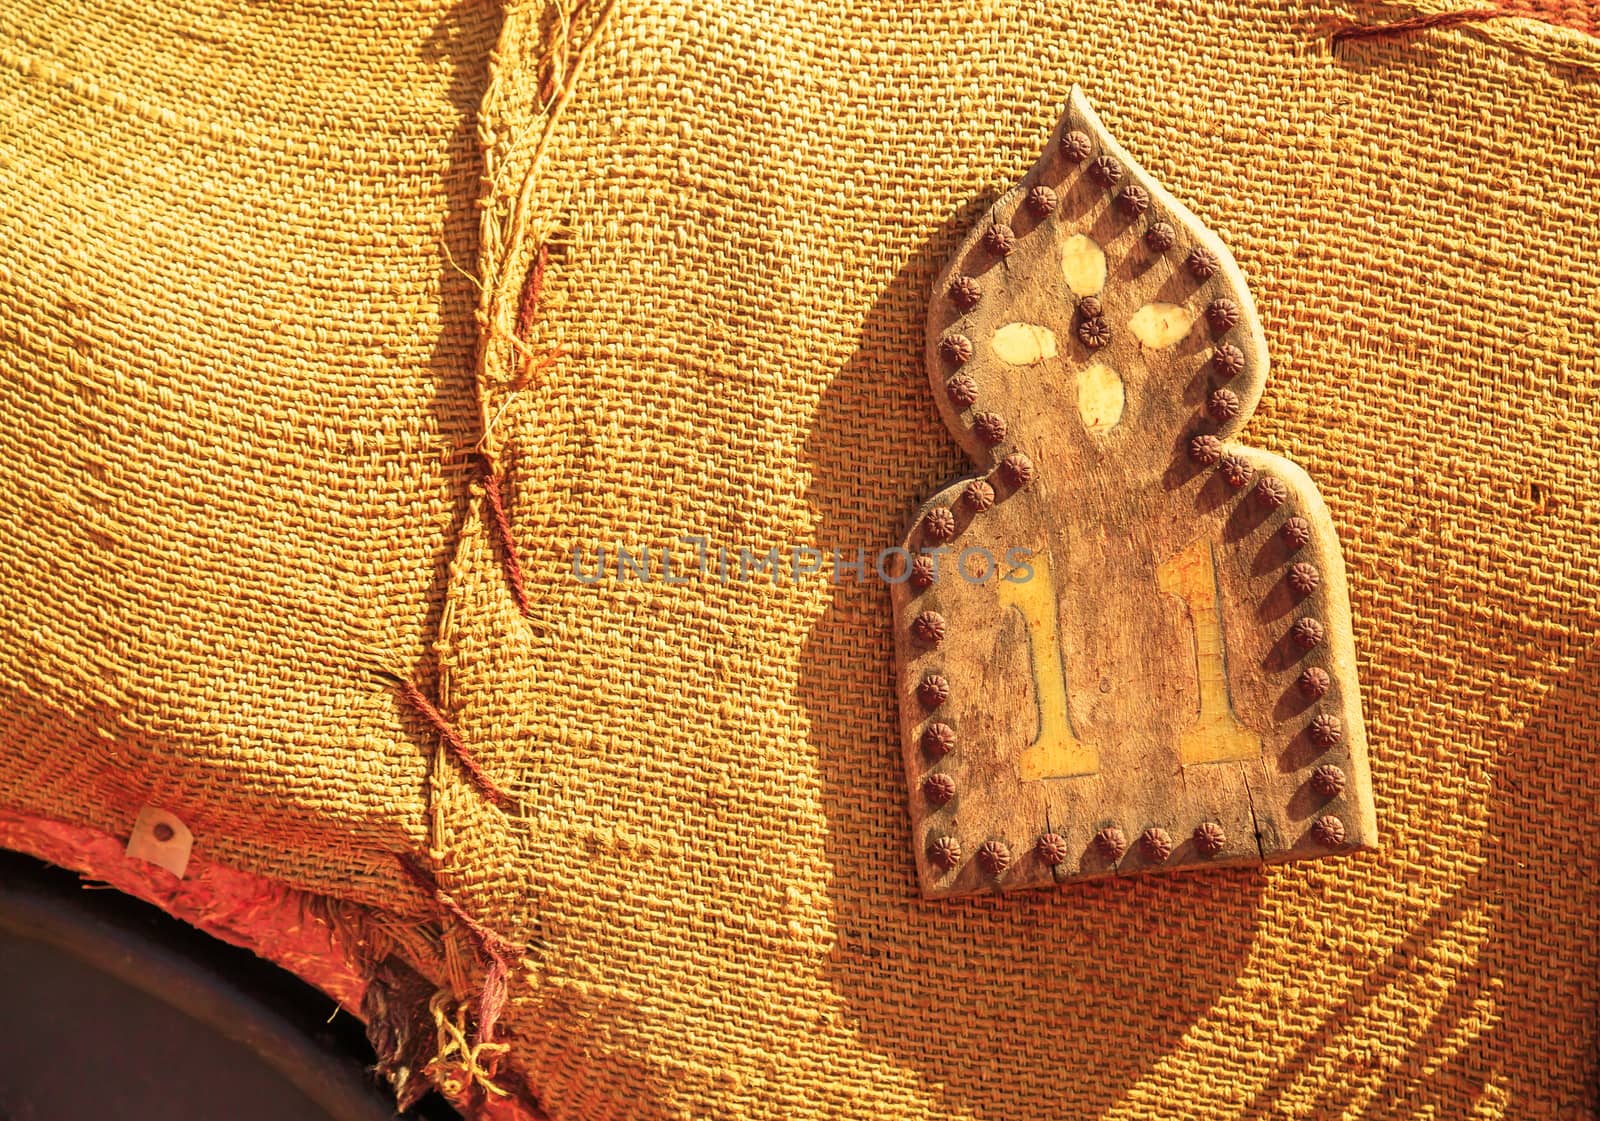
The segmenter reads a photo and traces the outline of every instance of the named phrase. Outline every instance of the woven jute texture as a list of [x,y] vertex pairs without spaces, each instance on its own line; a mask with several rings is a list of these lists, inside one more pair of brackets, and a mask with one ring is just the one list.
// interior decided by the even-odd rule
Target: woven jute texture
[[389,853],[422,845],[425,765],[417,730],[372,668],[411,678],[424,665],[468,491],[466,464],[450,457],[475,442],[479,424],[469,370],[476,344],[473,284],[449,263],[474,264],[481,161],[474,123],[501,14],[490,5],[334,6],[77,5],[25,0],[0,9],[0,525],[6,544],[0,568],[0,796],[8,806],[125,834],[140,804],[168,805],[194,829],[197,856],[252,869],[312,890],[395,907],[413,895]]
[[[226,46],[189,34],[194,15],[93,33],[47,12],[5,37],[4,432],[4,800],[117,832],[141,801],[182,802],[213,857],[315,889],[404,910],[390,852],[420,853],[448,903],[510,967],[498,1081],[560,1118],[1589,1118],[1596,1099],[1600,636],[1600,295],[1593,246],[1600,215],[1600,47],[1577,22],[1513,18],[1334,41],[1341,28],[1436,13],[1442,6],[1272,3],[716,3],[584,5],[573,22],[513,9],[486,80],[462,59],[489,51],[498,12],[228,15]],[[1263,314],[1274,370],[1246,438],[1307,467],[1332,508],[1348,566],[1383,847],[1351,859],[930,904],[915,892],[898,741],[886,588],[823,576],[737,579],[740,549],[875,554],[964,462],[928,399],[921,336],[932,277],[987,204],[1035,160],[1076,81],[1123,144],[1231,245]],[[374,663],[422,683],[503,804],[460,769],[425,764],[430,738],[361,667]],[[656,579],[586,582],[603,547],[615,574],[617,547],[650,552]],[[488,494],[450,450],[481,451],[510,527],[507,543]],[[440,244],[477,274],[481,292],[452,271]]]

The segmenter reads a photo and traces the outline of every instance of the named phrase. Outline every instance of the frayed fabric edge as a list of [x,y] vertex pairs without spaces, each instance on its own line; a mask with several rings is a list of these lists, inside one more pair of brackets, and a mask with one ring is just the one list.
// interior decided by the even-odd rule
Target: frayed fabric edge
[[[354,948],[359,945],[384,945],[387,941],[365,909],[296,889],[287,884],[196,857],[190,860],[181,879],[159,866],[127,857],[124,839],[86,826],[0,809],[0,848],[32,856],[151,904],[214,938],[245,949],[301,978],[362,1020],[379,1056],[378,1069],[394,1089],[401,1109],[437,1088],[464,1117],[486,1121],[545,1121],[545,1115],[527,1092],[488,1077],[493,1057],[468,1039],[466,1025],[474,1000],[455,998],[446,980],[426,977],[397,955],[370,962]],[[414,921],[395,915],[395,924]]]

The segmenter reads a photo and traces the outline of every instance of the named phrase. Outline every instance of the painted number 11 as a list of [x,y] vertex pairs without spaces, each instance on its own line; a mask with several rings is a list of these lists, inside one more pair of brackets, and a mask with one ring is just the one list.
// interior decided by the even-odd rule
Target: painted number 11
[[[1197,540],[1156,568],[1158,590],[1182,600],[1190,614],[1198,695],[1194,717],[1180,734],[1179,753],[1183,765],[1259,758],[1261,739],[1239,723],[1232,706],[1228,683],[1226,651],[1214,552],[1207,541]],[[1001,603],[1016,610],[1025,624],[1038,718],[1035,739],[1020,753],[1019,768],[1023,781],[1098,774],[1100,757],[1095,746],[1079,737],[1071,719],[1067,678],[1058,625],[1058,597],[1048,554],[1039,551],[1031,560],[1034,579],[1019,583],[1002,580],[998,584]]]

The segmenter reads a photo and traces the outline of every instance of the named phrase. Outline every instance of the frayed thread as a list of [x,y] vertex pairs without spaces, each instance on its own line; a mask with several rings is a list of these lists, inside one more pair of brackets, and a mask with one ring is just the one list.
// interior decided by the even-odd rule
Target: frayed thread
[[454,1000],[447,991],[440,990],[429,999],[428,1010],[433,1020],[436,1036],[436,1055],[425,1067],[425,1075],[450,1098],[458,1100],[466,1097],[469,1086],[493,1097],[509,1098],[510,1092],[495,1082],[500,1062],[509,1050],[509,1044],[471,1038],[466,1022],[466,1006]]
[[485,963],[485,977],[476,1012],[477,1030],[473,1045],[494,1044],[496,1027],[509,995],[509,959],[519,953],[516,946],[475,919],[448,893],[444,891],[430,870],[410,854],[396,854],[402,869],[418,888],[429,895],[465,929],[475,949]]

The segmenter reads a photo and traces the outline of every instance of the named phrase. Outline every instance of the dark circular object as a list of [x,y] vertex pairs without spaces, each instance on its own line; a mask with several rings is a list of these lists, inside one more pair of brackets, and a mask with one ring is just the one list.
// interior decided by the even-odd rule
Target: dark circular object
[[[0,1112],[9,1118],[199,1121],[225,1116],[231,1121],[376,1121],[396,1118],[395,1096],[368,1074],[377,1059],[353,1016],[335,1016],[336,1001],[242,948],[224,943],[140,901],[115,891],[84,892],[78,876],[11,852],[0,852],[0,987],[8,1017],[0,1052]],[[407,1095],[420,1095],[419,1080],[406,1083]],[[424,1001],[431,986],[417,979]],[[385,992],[385,981],[374,980],[375,992]]]
[[1200,280],[1206,280],[1215,275],[1221,265],[1217,256],[1210,250],[1203,247],[1195,247],[1187,256],[1185,260],[1185,266],[1194,277]]
[[947,632],[947,624],[945,619],[939,612],[925,611],[916,616],[912,624],[912,629],[916,637],[925,644],[936,646],[943,642]]
[[1229,298],[1223,297],[1211,302],[1206,309],[1207,321],[1214,332],[1221,333],[1230,330],[1238,324],[1241,314],[1241,310],[1237,302]]
[[1114,187],[1121,180],[1123,173],[1122,169],[1114,160],[1107,156],[1102,156],[1095,159],[1090,165],[1089,172],[1092,179],[1103,187]]
[[1029,190],[1026,197],[1026,204],[1030,212],[1040,218],[1047,217],[1056,210],[1059,202],[1057,195],[1049,186],[1037,185]]
[[1241,350],[1231,343],[1224,342],[1218,344],[1213,353],[1212,358],[1213,367],[1220,374],[1229,378],[1236,376],[1243,370],[1244,356]]
[[1277,477],[1268,476],[1261,479],[1255,491],[1256,498],[1260,505],[1269,510],[1281,508],[1288,499],[1288,489],[1285,483]]
[[992,446],[1002,443],[1006,439],[1008,428],[1005,419],[998,414],[986,411],[977,413],[973,418],[974,431],[986,443]]
[[1303,670],[1298,677],[1296,683],[1297,689],[1303,697],[1313,700],[1320,699],[1328,693],[1331,687],[1331,677],[1327,671],[1320,667],[1312,666]]
[[1081,319],[1086,320],[1101,318],[1104,314],[1103,304],[1100,298],[1096,296],[1085,296],[1080,299],[1077,310]]
[[1035,469],[1031,460],[1021,452],[1013,452],[1001,462],[1000,469],[1003,476],[1013,487],[1020,488],[1029,484],[1035,476]]
[[1346,776],[1338,766],[1331,764],[1322,764],[1313,771],[1310,782],[1312,790],[1320,797],[1330,799],[1342,793],[1346,785]]
[[917,687],[918,698],[925,707],[936,708],[948,700],[950,693],[950,685],[948,680],[943,674],[931,673],[924,677]]
[[1336,716],[1324,713],[1315,717],[1308,727],[1308,734],[1315,745],[1324,749],[1329,749],[1340,743],[1343,737],[1342,724]]
[[1286,543],[1294,549],[1299,549],[1308,543],[1311,537],[1311,527],[1309,522],[1304,518],[1297,515],[1289,518],[1285,521],[1281,529],[1281,533]]
[[927,538],[938,543],[945,543],[954,538],[957,530],[957,522],[954,514],[948,507],[936,507],[926,514],[923,521],[923,531]]
[[909,579],[912,586],[918,590],[925,590],[933,585],[936,579],[936,571],[933,559],[927,556],[918,556],[913,559]]
[[951,283],[948,290],[950,298],[957,308],[963,311],[969,311],[976,307],[981,300],[983,294],[981,286],[975,278],[962,275],[956,277]]
[[1089,141],[1091,136],[1080,128],[1075,128],[1069,133],[1061,133],[1061,153],[1069,163],[1083,163],[1088,158],[1093,147],[1093,141]]
[[1320,573],[1314,565],[1308,562],[1298,562],[1290,567],[1287,576],[1287,581],[1292,590],[1300,596],[1306,596],[1315,591],[1320,585]]
[[1060,149],[1064,158],[1073,163],[1079,163],[1086,159],[1092,149],[1092,142],[1087,133],[1081,130],[1072,130],[1062,135],[1060,142]]
[[972,358],[975,350],[971,341],[965,334],[952,333],[942,338],[939,347],[939,352],[944,361],[954,366],[963,365]]
[[1094,847],[1102,856],[1111,861],[1119,860],[1125,852],[1127,847],[1127,841],[1124,832],[1118,827],[1113,825],[1101,829],[1095,836],[1093,840]]
[[992,839],[984,842],[980,847],[977,854],[979,864],[989,875],[999,875],[1009,868],[1012,862],[1012,855],[1010,849],[1004,842]]
[[1219,471],[1230,486],[1237,489],[1246,486],[1254,476],[1254,469],[1248,462],[1238,455],[1227,455],[1219,462]]
[[1190,459],[1203,466],[1215,466],[1223,457],[1223,444],[1217,436],[1209,434],[1201,434],[1192,438],[1187,446]]
[[936,721],[926,725],[921,737],[921,747],[928,757],[935,760],[942,758],[954,747],[956,740],[955,730],[947,723]]
[[1144,235],[1144,241],[1149,248],[1157,252],[1165,252],[1173,247],[1176,241],[1176,231],[1170,223],[1163,220],[1152,223]]
[[946,835],[935,839],[930,846],[929,853],[930,858],[935,865],[946,871],[954,869],[960,862],[962,855],[962,850],[959,840],[952,836]]
[[1009,255],[1015,247],[1016,236],[1013,230],[1009,225],[1001,224],[993,224],[983,234],[983,246],[992,254],[1002,257]]
[[973,378],[965,374],[959,374],[946,381],[946,391],[951,402],[959,408],[969,407],[976,402],[978,395],[978,388]]
[[1312,835],[1317,842],[1329,848],[1341,847],[1346,839],[1346,829],[1341,819],[1332,815],[1327,815],[1317,820],[1312,827]]
[[993,487],[987,482],[983,480],[975,480],[968,484],[963,494],[963,499],[969,508],[976,512],[984,512],[991,508],[994,504],[996,497]]
[[1317,619],[1309,617],[1301,617],[1292,626],[1290,632],[1295,643],[1303,650],[1310,650],[1321,644],[1325,637],[1325,629],[1322,623]]
[[1076,329],[1077,336],[1084,346],[1090,349],[1099,349],[1107,345],[1111,340],[1111,330],[1104,317],[1081,320]]
[[937,807],[947,805],[956,795],[956,786],[953,777],[946,773],[938,772],[927,776],[922,785],[924,795],[930,804]]
[[1241,400],[1234,391],[1226,387],[1219,387],[1210,393],[1207,403],[1207,413],[1219,422],[1225,422],[1237,418],[1241,409]]
[[1147,858],[1157,863],[1164,862],[1170,857],[1173,847],[1172,838],[1166,830],[1159,827],[1150,827],[1141,835],[1141,847]]
[[1226,843],[1226,834],[1221,825],[1213,822],[1204,822],[1195,829],[1193,839],[1197,849],[1206,856],[1212,856],[1221,851]]
[[1036,848],[1041,860],[1047,865],[1053,867],[1061,864],[1067,859],[1069,852],[1066,840],[1058,834],[1050,831],[1040,836],[1037,843]]
[[1137,184],[1129,184],[1118,192],[1115,202],[1118,208],[1127,217],[1136,218],[1142,215],[1149,209],[1150,199],[1148,192],[1142,187]]

